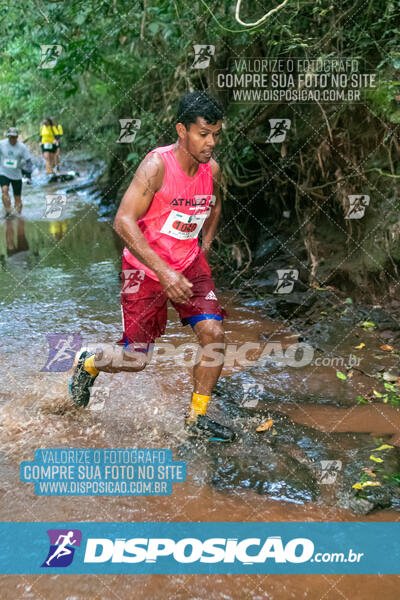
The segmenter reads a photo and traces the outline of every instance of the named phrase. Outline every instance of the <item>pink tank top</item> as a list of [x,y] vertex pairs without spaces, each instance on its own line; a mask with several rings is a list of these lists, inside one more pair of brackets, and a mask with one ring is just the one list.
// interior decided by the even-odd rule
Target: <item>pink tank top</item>
[[[212,194],[213,190],[212,169],[210,163],[199,164],[198,173],[193,177],[188,176],[183,170],[173,152],[175,143],[167,146],[155,148],[150,153],[159,153],[165,163],[165,173],[162,187],[155,195],[145,215],[138,221],[138,225],[144,235],[149,246],[172,268],[177,271],[183,271],[192,263],[199,253],[198,236],[215,200]],[[123,256],[130,266],[136,269],[142,269],[151,278],[158,281],[156,274],[132,255],[126,246],[123,252]]]

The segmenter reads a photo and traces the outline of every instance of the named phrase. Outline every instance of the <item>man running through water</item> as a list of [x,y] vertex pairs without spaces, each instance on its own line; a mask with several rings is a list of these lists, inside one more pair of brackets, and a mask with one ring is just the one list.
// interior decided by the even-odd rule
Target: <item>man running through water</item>
[[11,214],[11,200],[9,194],[10,183],[13,188],[15,209],[19,215],[22,211],[22,201],[21,197],[22,187],[22,163],[24,163],[24,172],[27,175],[29,182],[31,178],[32,166],[31,156],[28,149],[22,142],[18,141],[18,137],[19,133],[15,127],[10,127],[6,134],[6,138],[0,141],[0,184],[2,192],[2,198],[5,211],[5,217],[8,218]]
[[[132,181],[122,200],[114,221],[114,228],[126,243],[123,253],[123,272],[129,287],[131,274],[137,276],[129,294],[123,281],[121,297],[124,325],[123,337],[118,344],[122,345],[123,366],[116,366],[116,348],[107,355],[107,350],[99,348],[94,355],[86,350],[81,352],[70,384],[70,392],[76,405],[86,406],[90,398],[90,390],[99,372],[141,371],[147,363],[145,352],[151,350],[156,338],[164,334],[167,318],[167,303],[169,299],[179,314],[183,325],[191,324],[202,348],[193,372],[194,386],[190,408],[185,420],[189,432],[214,440],[230,442],[236,437],[232,430],[211,420],[206,414],[212,391],[221,373],[225,346],[222,320],[226,314],[218,302],[207,258],[216,230],[221,210],[221,201],[219,192],[220,168],[211,156],[222,128],[223,110],[219,102],[203,92],[191,92],[180,100],[176,121],[177,143],[151,150],[140,164]],[[219,360],[211,363],[207,351],[212,343],[218,350]],[[198,236],[202,229],[202,247],[198,246]]]

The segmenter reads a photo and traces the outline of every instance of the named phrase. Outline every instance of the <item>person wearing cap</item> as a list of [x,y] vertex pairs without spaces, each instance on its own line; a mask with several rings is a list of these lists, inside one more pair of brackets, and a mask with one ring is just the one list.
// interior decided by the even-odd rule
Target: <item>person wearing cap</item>
[[28,149],[25,144],[18,140],[18,130],[14,127],[10,127],[6,134],[6,138],[0,141],[0,184],[2,192],[2,198],[6,217],[11,216],[11,200],[9,194],[9,187],[11,183],[13,189],[15,209],[19,215],[22,210],[21,189],[22,191],[22,163],[24,163],[24,170],[30,181],[32,169],[32,160]]

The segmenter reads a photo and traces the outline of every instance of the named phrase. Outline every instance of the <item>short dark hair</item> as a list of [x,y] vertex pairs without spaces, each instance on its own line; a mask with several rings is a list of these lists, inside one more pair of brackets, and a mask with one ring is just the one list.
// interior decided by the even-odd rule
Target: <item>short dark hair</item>
[[186,129],[189,129],[191,123],[196,123],[197,117],[202,117],[210,124],[215,124],[224,118],[224,113],[223,108],[219,101],[203,91],[195,91],[187,94],[180,99],[176,119],[176,123],[181,123],[185,125]]

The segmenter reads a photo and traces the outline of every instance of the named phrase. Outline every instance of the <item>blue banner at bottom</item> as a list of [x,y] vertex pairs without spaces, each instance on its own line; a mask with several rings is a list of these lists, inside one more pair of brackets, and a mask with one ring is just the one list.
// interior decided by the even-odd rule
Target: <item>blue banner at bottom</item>
[[80,522],[69,523],[5,522],[0,524],[0,574],[7,574],[256,574],[400,574],[400,523],[306,523],[256,522],[246,523],[228,522],[138,523]]

